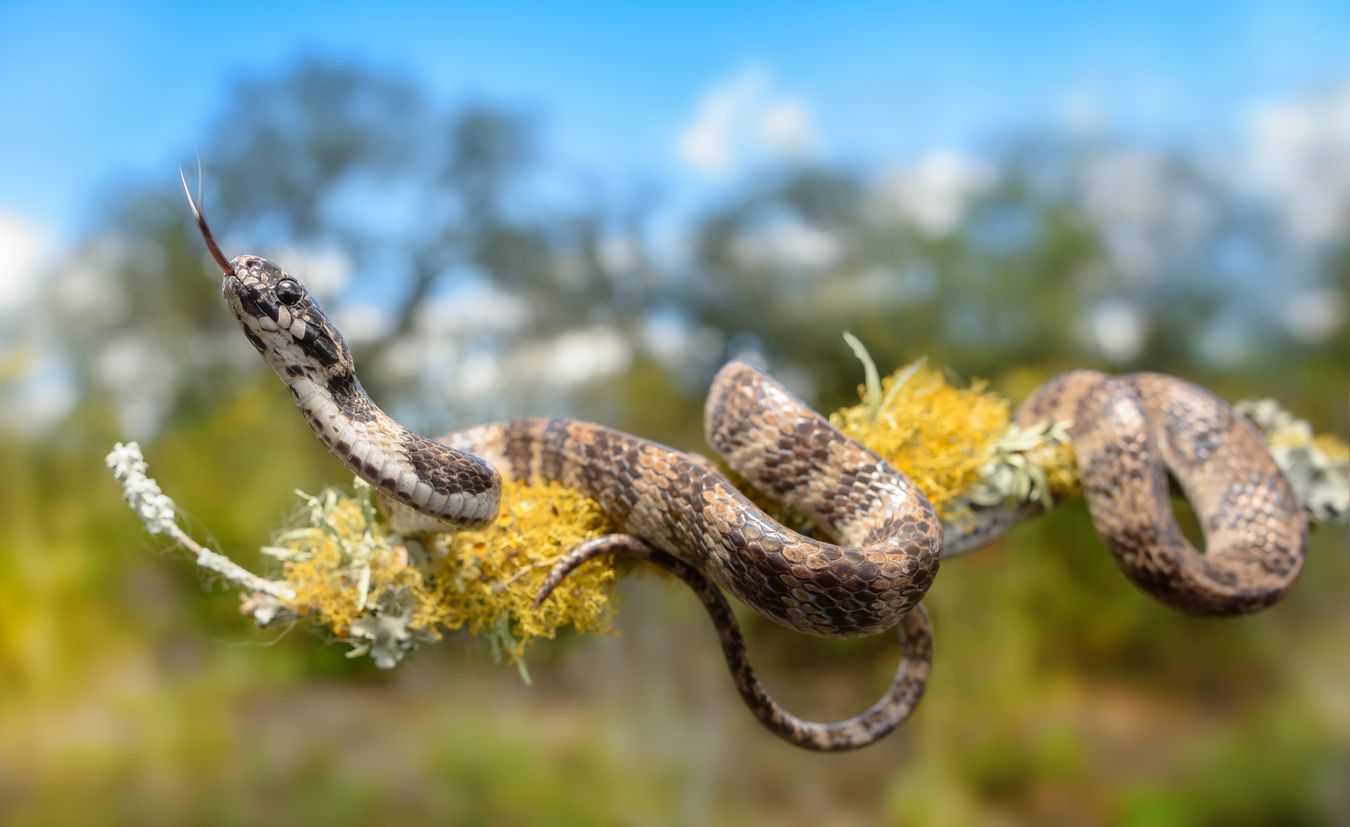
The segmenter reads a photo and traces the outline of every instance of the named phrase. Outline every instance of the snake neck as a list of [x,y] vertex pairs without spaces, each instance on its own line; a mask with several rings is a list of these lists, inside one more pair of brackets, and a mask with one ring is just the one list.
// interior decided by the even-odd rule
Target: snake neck
[[371,400],[353,371],[332,374],[326,379],[305,371],[278,369],[297,405],[322,443],[350,470],[389,499],[443,524],[441,528],[460,528],[480,525],[496,516],[499,502],[500,478],[493,468],[473,454],[458,451],[420,436],[403,427]]

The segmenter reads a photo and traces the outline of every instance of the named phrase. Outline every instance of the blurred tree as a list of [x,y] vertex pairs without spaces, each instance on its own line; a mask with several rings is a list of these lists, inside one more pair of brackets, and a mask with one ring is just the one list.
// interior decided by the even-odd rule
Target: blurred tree
[[[711,371],[729,355],[756,353],[830,403],[851,397],[858,371],[838,334],[847,328],[863,336],[882,365],[898,365],[924,354],[962,374],[997,377],[1011,366],[1173,369],[1206,382],[1232,367],[1250,378],[1254,365],[1277,376],[1282,358],[1325,354],[1324,338],[1285,337],[1277,304],[1298,284],[1265,282],[1262,268],[1280,265],[1289,241],[1268,229],[1274,223],[1203,166],[1182,155],[1118,144],[1035,136],[1008,141],[993,163],[943,152],[885,174],[826,165],[771,170],[751,178],[693,223],[688,256],[656,256],[646,240],[651,201],[612,204],[592,194],[563,204],[530,118],[479,104],[448,110],[429,104],[415,84],[397,74],[310,60],[283,73],[240,81],[201,145],[207,162],[208,208],[227,249],[270,254],[314,286],[347,330],[371,391],[417,425],[431,427],[528,409],[572,410],[624,424],[646,417],[617,392],[610,401],[575,391],[639,365],[643,382],[665,384],[689,415]],[[120,399],[131,433],[147,433],[171,410],[204,410],[237,392],[239,371],[257,372],[220,309],[192,227],[173,186],[130,189],[66,270],[54,305],[80,388]]]
[[[837,334],[847,328],[863,336],[882,365],[898,365],[925,354],[961,374],[996,377],[1018,364],[1052,371],[1076,367],[1174,371],[1204,382],[1235,378],[1252,394],[1294,353],[1261,345],[1281,341],[1287,300],[1319,282],[1289,263],[1290,240],[1274,232],[1270,211],[1240,194],[1214,170],[1179,153],[1142,149],[1105,140],[1073,141],[1037,136],[1009,141],[995,164],[939,155],[889,177],[837,168],[790,169],[753,180],[697,222],[687,311],[732,343],[763,350],[771,362],[803,367],[830,401],[851,395],[858,373]],[[1323,330],[1306,347],[1308,355],[1331,353]]]
[[335,196],[345,187],[362,183],[383,185],[387,178],[427,167],[425,153],[430,117],[419,90],[403,77],[328,62],[304,61],[278,77],[250,78],[239,83],[215,124],[207,132],[205,155],[223,217],[260,235],[254,243],[267,243],[266,231],[292,242],[331,240],[349,244],[365,237],[364,227],[342,225],[333,214]]

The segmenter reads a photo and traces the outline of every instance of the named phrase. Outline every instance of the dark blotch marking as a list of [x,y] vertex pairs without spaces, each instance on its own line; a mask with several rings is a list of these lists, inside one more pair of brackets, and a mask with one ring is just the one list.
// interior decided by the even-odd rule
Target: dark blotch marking
[[305,335],[301,338],[295,340],[304,353],[326,368],[336,365],[340,359],[338,347],[326,332],[322,332],[318,324],[307,323]]
[[265,344],[250,330],[245,326],[242,327],[245,338],[250,342],[250,343],[260,354],[266,352]]
[[403,454],[418,478],[438,493],[449,494],[460,492],[473,496],[477,496],[496,489],[500,484],[497,472],[479,457],[458,451],[440,443],[431,441],[405,430],[400,441],[403,446]]
[[335,403],[345,416],[357,421],[367,422],[375,419],[375,410],[354,373],[343,373],[332,377],[327,384],[327,388]]
[[532,424],[532,420],[516,420],[507,424],[504,430],[505,446],[505,454],[510,473],[517,479],[523,479],[529,475],[532,452],[532,441],[530,431]]
[[257,288],[245,285],[238,288],[237,292],[242,308],[255,317],[267,316],[275,322],[278,317],[278,306],[272,298]]
[[568,439],[568,421],[561,419],[553,418],[548,420],[543,432],[541,440],[543,451],[540,463],[540,475],[544,481],[558,482],[562,480],[564,447]]

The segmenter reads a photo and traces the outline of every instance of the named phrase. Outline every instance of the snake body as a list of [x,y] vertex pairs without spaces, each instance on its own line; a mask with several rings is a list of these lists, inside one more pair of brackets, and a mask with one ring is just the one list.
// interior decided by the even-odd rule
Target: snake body
[[[1073,371],[1049,381],[1020,407],[1015,418],[1024,425],[1047,420],[1072,420],[1071,434],[1084,494],[1095,527],[1123,572],[1135,583],[1163,602],[1194,614],[1227,616],[1248,613],[1270,606],[1290,589],[1303,565],[1308,532],[1299,501],[1256,429],[1236,416],[1230,406],[1201,387],[1167,375],[1144,373],[1113,377],[1092,371]],[[1199,553],[1185,538],[1173,517],[1168,472],[1175,478],[1200,519],[1207,549]]]
[[[733,362],[718,372],[708,398],[704,423],[710,444],[749,483],[806,516],[834,542],[804,536],[780,524],[742,494],[715,465],[704,458],[602,426],[568,419],[524,419],[473,428],[432,440],[413,434],[379,410],[361,387],[347,343],[306,290],[280,267],[255,255],[226,260],[188,194],[200,230],[222,273],[225,299],[248,339],[283,381],[315,432],[336,457],[395,504],[394,516],[403,526],[437,530],[481,524],[497,513],[501,473],[517,479],[560,482],[596,499],[623,533],[582,545],[557,566],[540,595],[540,601],[576,566],[599,554],[625,554],[665,568],[691,586],[713,619],[738,690],[755,715],[774,732],[800,746],[821,750],[853,749],[873,742],[905,720],[923,691],[931,656],[931,633],[919,602],[936,575],[943,550],[943,527],[925,495],[902,473],[842,433],[771,378],[745,363]],[[1086,496],[1097,528],[1127,575],[1166,603],[1206,614],[1235,614],[1263,608],[1287,591],[1301,567],[1306,532],[1298,502],[1257,435],[1206,391],[1173,378],[1148,374],[1119,379],[1078,371],[1050,382],[1017,412],[1018,422],[1070,418]],[[833,637],[873,634],[898,626],[906,651],[890,690],[871,709],[845,722],[805,722],[779,708],[756,681],[723,589],[792,630]],[[1167,473],[1169,467],[1197,508],[1211,549],[1202,556],[1187,544],[1171,517]],[[989,541],[1031,512],[996,508],[948,540],[955,549]]]
[[719,585],[775,621],[799,631],[836,638],[873,634],[892,628],[921,598],[936,574],[941,554],[940,522],[929,501],[908,478],[855,441],[843,435],[775,381],[745,363],[732,362],[719,372],[708,399],[708,438],[733,469],[757,487],[805,515],[840,544],[816,540],[784,527],[736,489],[723,473],[704,458],[599,425],[566,419],[522,419],[449,434],[440,439],[460,452],[477,454],[514,479],[559,482],[597,500],[620,529],[690,564]]

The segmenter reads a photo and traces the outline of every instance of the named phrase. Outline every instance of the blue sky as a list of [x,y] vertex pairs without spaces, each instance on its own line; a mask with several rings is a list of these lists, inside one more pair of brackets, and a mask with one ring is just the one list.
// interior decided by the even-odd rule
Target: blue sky
[[[613,182],[654,179],[686,197],[715,186],[759,152],[783,150],[884,164],[938,146],[972,147],[1013,130],[1088,121],[1143,140],[1224,148],[1243,132],[1252,108],[1350,76],[1350,2],[1057,4],[816,4],[748,3],[735,6],[687,1],[658,10],[637,4],[438,4],[234,3],[77,4],[0,1],[0,97],[6,112],[0,131],[0,210],[43,228],[56,240],[69,240],[93,219],[96,196],[130,177],[175,176],[177,159],[190,150],[223,102],[232,78],[280,69],[302,54],[330,55],[406,71],[441,101],[480,99],[521,107],[537,116],[553,159]],[[735,148],[719,163],[687,145],[695,121],[737,90],[762,124],[778,124],[778,138]]]

